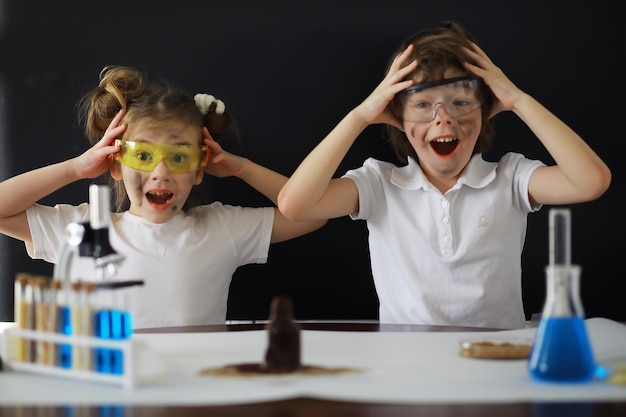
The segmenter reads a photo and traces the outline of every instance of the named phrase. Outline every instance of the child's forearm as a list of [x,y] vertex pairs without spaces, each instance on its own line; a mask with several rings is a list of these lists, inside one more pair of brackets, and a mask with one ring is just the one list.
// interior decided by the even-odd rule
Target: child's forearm
[[8,179],[0,183],[0,218],[7,218],[22,212],[43,198],[55,191],[67,185],[80,179],[73,168],[73,159],[50,165],[21,174]]
[[258,164],[248,160],[246,169],[244,174],[239,177],[241,179],[272,201],[274,205],[277,205],[277,198],[279,192],[287,180],[287,177],[277,172],[271,170]]

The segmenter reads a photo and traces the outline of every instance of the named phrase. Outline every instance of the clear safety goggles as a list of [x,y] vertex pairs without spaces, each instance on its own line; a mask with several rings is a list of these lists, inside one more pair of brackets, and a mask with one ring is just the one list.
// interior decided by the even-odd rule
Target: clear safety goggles
[[117,139],[114,144],[121,146],[121,150],[116,154],[115,159],[125,166],[147,172],[152,172],[160,162],[164,161],[170,173],[174,174],[190,172],[194,172],[207,165],[209,156],[208,147],[205,145],[179,145],[143,142],[126,141]]
[[412,86],[400,92],[397,96],[401,117],[404,121],[419,123],[428,123],[433,121],[440,107],[444,107],[448,115],[455,119],[467,115],[481,106],[482,102],[479,90],[479,79],[469,76],[462,76],[423,83]]

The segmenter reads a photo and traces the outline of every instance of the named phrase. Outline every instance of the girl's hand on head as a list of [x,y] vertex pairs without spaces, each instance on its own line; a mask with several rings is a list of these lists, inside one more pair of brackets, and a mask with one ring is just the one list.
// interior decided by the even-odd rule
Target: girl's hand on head
[[464,64],[467,69],[474,74],[482,78],[485,83],[491,90],[495,96],[496,100],[493,105],[490,118],[503,111],[514,110],[516,102],[524,93],[505,75],[501,69],[494,64],[482,49],[475,44],[472,44],[472,49],[468,48],[464,48],[472,58],[476,61],[477,65],[466,62]]
[[206,127],[202,127],[202,131],[204,136],[204,144],[209,147],[209,159],[207,164],[204,168],[204,172],[217,177],[240,176],[243,174],[246,164],[246,159],[223,150],[223,149],[211,136]]
[[123,134],[127,127],[125,124],[119,125],[124,113],[121,109],[112,120],[104,134],[102,139],[82,154],[76,158],[75,171],[80,178],[95,178],[107,172],[115,162],[114,156],[121,148],[114,145],[114,141]]
[[355,109],[355,113],[368,124],[383,123],[388,124],[403,130],[402,124],[393,114],[389,108],[389,103],[392,101],[396,94],[413,85],[413,80],[403,80],[417,67],[417,61],[412,61],[408,65],[401,67],[406,61],[413,48],[411,43],[404,51],[394,58],[388,72],[382,81],[366,99]]

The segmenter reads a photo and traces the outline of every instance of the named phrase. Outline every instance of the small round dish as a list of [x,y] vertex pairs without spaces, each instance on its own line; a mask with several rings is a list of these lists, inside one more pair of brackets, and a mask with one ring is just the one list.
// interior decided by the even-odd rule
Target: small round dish
[[465,339],[460,341],[460,354],[465,357],[485,359],[526,359],[530,356],[530,352],[532,347],[532,343],[531,339],[519,338],[493,337],[483,338]]

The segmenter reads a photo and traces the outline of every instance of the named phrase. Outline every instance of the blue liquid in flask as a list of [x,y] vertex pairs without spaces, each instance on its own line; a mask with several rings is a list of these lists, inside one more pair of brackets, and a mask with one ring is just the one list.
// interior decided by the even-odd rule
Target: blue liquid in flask
[[535,380],[549,382],[575,383],[592,381],[596,370],[596,367],[584,322],[581,317],[547,317],[540,322],[529,361],[529,373]]

